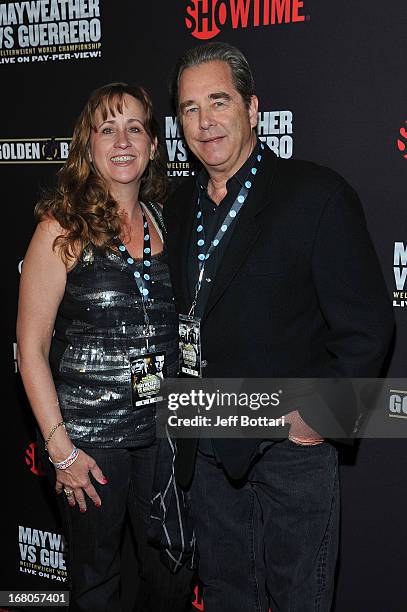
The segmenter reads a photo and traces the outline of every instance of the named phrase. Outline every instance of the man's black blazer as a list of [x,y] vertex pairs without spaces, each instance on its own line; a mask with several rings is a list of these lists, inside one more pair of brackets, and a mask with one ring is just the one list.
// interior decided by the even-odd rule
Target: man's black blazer
[[[203,376],[216,378],[273,377],[301,378],[374,377],[379,375],[393,332],[393,312],[379,263],[367,229],[361,204],[355,191],[336,172],[309,162],[278,159],[267,149],[245,204],[239,214],[229,243],[215,278],[202,321],[202,358],[207,361]],[[171,277],[179,312],[187,313],[191,305],[187,277],[187,260],[191,234],[194,230],[194,207],[197,197],[195,179],[183,183],[164,206]],[[234,478],[243,477],[257,452],[258,440],[220,440],[214,439],[213,444],[227,472]],[[186,439],[178,442],[179,452],[176,465],[177,478],[183,486],[187,485],[193,473],[197,441]],[[351,434],[355,424],[355,405],[351,403],[335,407],[335,417],[346,434]],[[309,425],[317,429],[325,405],[295,406]]]

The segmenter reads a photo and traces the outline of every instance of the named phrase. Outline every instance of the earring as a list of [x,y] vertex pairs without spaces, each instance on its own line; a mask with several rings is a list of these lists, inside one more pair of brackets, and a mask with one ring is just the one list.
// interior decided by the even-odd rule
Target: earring
[[155,154],[153,151],[150,155],[150,160],[153,161],[155,156]]

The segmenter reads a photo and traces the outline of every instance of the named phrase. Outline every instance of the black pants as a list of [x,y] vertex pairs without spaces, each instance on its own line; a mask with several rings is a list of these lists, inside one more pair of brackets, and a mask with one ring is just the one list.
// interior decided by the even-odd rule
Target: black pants
[[200,554],[199,575],[203,584],[204,612],[267,612],[270,606],[274,612],[329,612],[331,608],[338,543],[339,498],[336,450],[327,442],[314,446],[300,446],[286,440],[272,445],[255,464],[244,481],[230,481],[213,457],[198,453],[195,473],[190,491],[190,496],[197,540]]
[[[174,576],[160,561],[158,552],[147,543],[147,533],[149,525],[151,494],[155,463],[156,445],[139,449],[117,449],[83,448],[86,453],[93,457],[108,480],[108,485],[100,485],[92,478],[93,483],[102,501],[102,506],[98,509],[86,496],[87,510],[83,515],[77,507],[70,508],[64,495],[58,496],[69,547],[69,561],[71,580],[71,599],[70,612],[121,612],[119,592],[120,580],[120,548],[126,516],[130,518],[137,545],[138,573],[135,567],[134,585],[138,585],[136,612],[183,612],[190,609],[191,596],[190,592],[191,572],[185,568]],[[50,476],[56,481],[51,471]]]

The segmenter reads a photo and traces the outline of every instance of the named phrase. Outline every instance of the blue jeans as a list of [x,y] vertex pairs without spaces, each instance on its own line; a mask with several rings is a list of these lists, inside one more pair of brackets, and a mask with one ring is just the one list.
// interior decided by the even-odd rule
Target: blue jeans
[[213,457],[198,452],[195,475],[190,490],[191,505],[200,557],[199,575],[203,584],[205,612],[267,612],[270,606],[273,612],[327,612],[331,609],[338,544],[339,518],[339,496],[337,454],[336,449],[327,442],[313,446],[299,446],[288,439],[271,445],[253,466],[244,482],[231,481]]
[[[68,541],[69,561],[72,586],[70,612],[120,612],[120,556],[122,535],[125,522],[129,518],[137,545],[138,568],[134,567],[134,586],[137,590],[137,612],[184,612],[190,609],[191,593],[190,585],[192,574],[185,566],[174,576],[161,562],[159,552],[150,546],[147,540],[147,533],[150,522],[151,494],[156,456],[156,445],[132,449],[83,447],[84,451],[94,458],[108,480],[108,485],[100,485],[90,477],[102,500],[102,506],[98,509],[86,496],[87,512],[79,513],[78,507],[70,508],[64,495],[57,496]],[[55,483],[55,472],[51,465],[49,476]],[[45,458],[44,465],[50,464]]]

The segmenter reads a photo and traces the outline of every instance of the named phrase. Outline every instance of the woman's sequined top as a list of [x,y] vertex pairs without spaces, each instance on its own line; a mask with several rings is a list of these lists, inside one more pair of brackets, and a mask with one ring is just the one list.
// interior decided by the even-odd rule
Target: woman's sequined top
[[[134,409],[132,405],[129,355],[141,354],[145,346],[143,331],[144,320],[140,294],[132,273],[119,251],[111,250],[104,253],[90,244],[84,251],[77,265],[68,273],[65,292],[58,311],[55,324],[55,333],[51,344],[50,361],[62,414],[70,437],[77,445],[107,447],[135,447],[152,443],[155,436],[154,408],[150,405]],[[150,297],[147,301],[149,319],[154,331],[149,340],[150,352],[166,352],[168,376],[176,376],[178,364],[177,320],[165,252],[152,257]],[[135,264],[142,269],[142,261]]]

